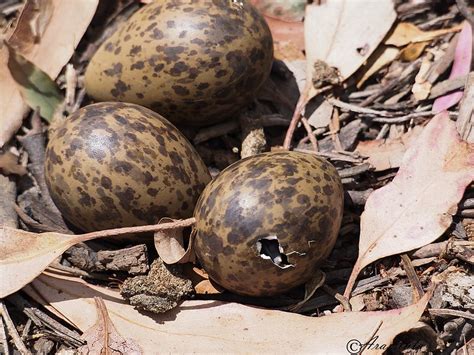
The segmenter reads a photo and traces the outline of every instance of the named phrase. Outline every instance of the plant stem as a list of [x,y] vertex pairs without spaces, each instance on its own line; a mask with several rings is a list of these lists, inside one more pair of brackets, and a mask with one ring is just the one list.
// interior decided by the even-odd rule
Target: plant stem
[[193,217],[187,219],[174,221],[175,222],[162,223],[151,225],[129,227],[119,228],[99,231],[78,235],[77,236],[77,241],[83,242],[89,240],[113,236],[136,233],[155,232],[163,230],[172,229],[183,228],[191,226],[195,223],[196,219]]

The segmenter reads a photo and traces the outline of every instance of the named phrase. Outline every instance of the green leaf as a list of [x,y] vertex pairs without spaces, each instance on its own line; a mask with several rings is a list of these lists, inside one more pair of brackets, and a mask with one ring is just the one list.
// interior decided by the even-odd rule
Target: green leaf
[[19,86],[23,98],[26,104],[34,110],[39,110],[40,115],[50,123],[55,112],[61,105],[64,100],[64,98],[56,83],[44,72],[33,63],[29,61],[12,47],[5,43],[9,51],[8,67],[12,76]]

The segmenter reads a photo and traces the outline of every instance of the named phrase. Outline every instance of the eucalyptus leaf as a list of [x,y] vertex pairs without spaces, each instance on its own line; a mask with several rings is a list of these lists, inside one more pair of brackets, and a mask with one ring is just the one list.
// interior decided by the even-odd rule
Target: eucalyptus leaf
[[43,71],[33,63],[29,61],[12,47],[7,44],[9,54],[8,63],[8,67],[14,80],[18,85],[22,96],[26,104],[34,110],[39,110],[40,115],[48,121],[51,121],[55,111],[59,108],[64,100],[64,98],[56,83]]

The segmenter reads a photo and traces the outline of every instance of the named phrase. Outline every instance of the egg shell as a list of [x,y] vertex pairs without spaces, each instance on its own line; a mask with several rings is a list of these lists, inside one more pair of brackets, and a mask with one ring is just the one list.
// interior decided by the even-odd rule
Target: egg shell
[[83,107],[68,117],[65,121],[52,135],[47,146],[45,158],[45,177],[52,198],[67,220],[84,231],[157,223],[163,217],[186,218],[191,216],[198,197],[211,178],[207,168],[194,148],[181,133],[163,117],[148,109],[134,104],[111,102],[104,102]]
[[173,123],[184,123],[192,125],[206,125],[227,119],[254,99],[257,90],[269,75],[273,58],[273,47],[271,33],[264,19],[248,1],[210,0],[187,0],[171,1],[159,0],[146,5],[134,14],[121,28],[102,44],[91,60],[85,75],[85,86],[89,95],[100,101],[110,100],[136,103],[150,108],[166,117]]
[[[340,226],[343,212],[343,186],[336,170],[328,161],[314,155],[296,152],[272,152],[258,155],[238,161],[224,170],[206,187],[197,203],[194,215],[196,219],[194,247],[198,259],[211,278],[226,289],[239,294],[253,296],[268,296],[283,293],[307,281],[313,275],[318,264],[328,256],[334,246]],[[261,257],[257,244],[261,239],[275,236],[292,266],[284,268],[276,265],[270,259]]]

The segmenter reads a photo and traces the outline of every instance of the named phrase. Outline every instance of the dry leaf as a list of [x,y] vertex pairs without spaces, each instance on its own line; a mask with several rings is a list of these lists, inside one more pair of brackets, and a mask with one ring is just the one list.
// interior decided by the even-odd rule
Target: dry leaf
[[17,84],[25,103],[31,108],[39,111],[40,115],[48,121],[51,121],[56,110],[61,107],[64,98],[56,83],[45,73],[31,62],[27,60],[13,48],[6,44],[9,54],[8,67],[12,76]]
[[106,306],[102,298],[98,297],[94,298],[96,304],[97,314],[97,319],[95,324],[83,333],[82,339],[86,340],[87,344],[78,349],[79,354],[142,354],[140,347],[133,340],[122,337],[117,331],[108,314]]
[[418,139],[411,144],[404,157],[400,169],[392,182],[372,193],[368,199],[361,217],[361,232],[359,246],[359,255],[346,289],[345,296],[349,296],[357,276],[364,267],[374,261],[384,257],[409,251],[421,247],[434,241],[451,225],[452,217],[456,212],[458,203],[462,197],[465,189],[474,179],[474,144],[469,144],[461,140],[456,130],[455,123],[450,120],[447,112],[442,112],[434,117],[423,130]]
[[[177,228],[175,229],[165,230],[159,231],[154,234],[154,244],[159,256],[166,264],[185,263],[193,260],[194,255],[191,247],[193,243],[190,241],[186,250],[184,248],[183,232],[184,228]],[[168,218],[162,218],[159,222],[159,224],[167,222],[175,222],[175,220]]]
[[421,42],[413,43],[410,44],[401,50],[400,55],[400,59],[404,61],[408,61],[410,62],[416,60],[421,55],[428,44],[430,42],[426,41],[425,42]]
[[[93,17],[99,0],[66,1],[58,0],[29,0],[25,4],[17,25],[7,42],[28,60],[33,63],[53,79],[58,75],[70,58]],[[21,125],[23,116],[29,111],[21,96],[20,91],[12,77],[8,68],[8,50],[4,45],[0,50],[0,105],[0,128],[0,148],[7,142]]]
[[448,29],[444,29],[429,31],[425,31],[421,30],[415,25],[411,23],[405,22],[400,22],[397,26],[390,36],[389,36],[385,42],[385,44],[389,45],[393,45],[399,47],[404,46],[410,43],[429,41],[439,36],[444,35],[450,33],[459,31],[463,27],[458,25]]
[[[463,28],[460,34],[456,45],[454,59],[449,79],[453,79],[468,74],[471,68],[473,44],[473,38],[471,25],[465,20]],[[460,101],[463,95],[463,91],[457,91],[435,99],[433,106],[433,111],[437,113],[446,110],[455,105]]]
[[194,288],[196,293],[199,294],[218,294],[223,292],[224,291],[219,285],[212,283],[208,278],[207,280],[203,280],[197,284]]
[[347,78],[359,68],[375,50],[390,29],[396,17],[392,0],[385,0],[373,1],[363,4],[357,1],[347,0],[327,0],[319,5],[314,3],[306,7],[305,25],[306,47],[306,52],[310,68],[317,59],[326,62],[329,66],[337,68],[343,79]]
[[26,168],[18,163],[18,157],[12,153],[7,151],[7,152],[0,154],[0,172],[4,173],[5,175],[16,174],[14,175],[19,175],[21,176],[26,174],[27,172]]
[[160,230],[171,229],[189,226],[194,223],[194,218],[184,220],[148,226],[128,227],[101,231],[78,235],[70,235],[58,233],[33,233],[0,225],[0,255],[2,255],[0,262],[0,298],[3,298],[18,290],[38,276],[43,270],[59,256],[70,247],[78,243],[99,238],[118,236],[132,233],[151,232],[156,232]]
[[328,102],[327,100],[323,100],[322,102],[310,116],[308,119],[308,123],[315,128],[319,128],[326,127],[330,124],[333,111],[333,105]]
[[[108,309],[110,318],[119,332],[133,338],[141,347],[144,353],[155,353],[159,351],[165,353],[341,353],[347,353],[346,347],[350,340],[356,339],[364,343],[372,338],[387,348],[396,335],[409,329],[416,324],[423,312],[430,297],[430,291],[417,303],[405,308],[382,312],[346,312],[323,317],[309,317],[297,314],[215,301],[185,301],[177,308],[165,314],[160,315],[140,313],[121,299],[118,293],[109,289],[87,284],[81,279],[45,273],[24,290],[36,300],[42,300],[46,307],[60,313],[80,329],[85,331],[93,325],[96,313],[94,297],[102,297]],[[352,342],[353,350],[359,344]]]
[[356,151],[361,155],[368,158],[367,162],[369,162],[371,166],[375,168],[375,171],[381,171],[399,167],[406,151],[412,142],[419,136],[422,131],[422,126],[415,126],[412,130],[395,139],[380,139],[368,141],[361,141],[357,146]]
[[389,64],[396,59],[400,52],[397,48],[381,45],[376,50],[373,54],[368,60],[368,64],[364,65],[364,72],[361,78],[357,83],[357,87],[361,88],[364,83],[373,75],[379,72],[379,70]]

